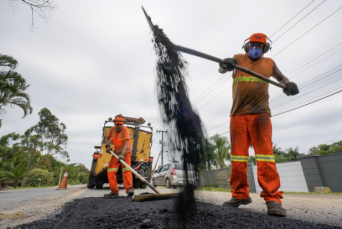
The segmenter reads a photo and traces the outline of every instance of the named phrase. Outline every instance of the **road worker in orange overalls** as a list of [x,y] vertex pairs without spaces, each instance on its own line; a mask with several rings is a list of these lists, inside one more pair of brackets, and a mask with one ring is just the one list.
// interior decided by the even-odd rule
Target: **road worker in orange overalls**
[[231,163],[232,167],[230,181],[232,197],[230,201],[224,202],[223,206],[236,207],[249,204],[253,201],[249,195],[249,185],[247,179],[247,164],[249,157],[248,149],[252,143],[254,149],[257,166],[257,172],[258,182],[263,191],[259,194],[266,201],[267,209],[267,214],[278,216],[286,216],[286,211],[282,206],[283,192],[278,190],[280,187],[280,180],[273,153],[272,140],[272,126],[270,117],[271,113],[269,106],[269,94],[268,92],[269,84],[255,77],[233,68],[235,64],[260,74],[268,78],[273,77],[280,83],[286,86],[284,92],[287,96],[299,94],[297,85],[284,76],[278,68],[276,64],[271,58],[267,58],[262,55],[271,49],[271,42],[265,34],[259,33],[255,33],[245,40],[243,47],[245,50],[245,54],[238,54],[231,58],[225,59],[225,64],[220,64],[219,73],[225,73],[228,71],[233,71],[233,102],[230,116],[231,158]]
[[[122,157],[126,163],[131,166],[132,147],[128,128],[124,126],[124,119],[120,117],[116,117],[114,121],[115,126],[110,129],[107,136],[106,147],[107,152],[111,148],[108,144],[112,143],[114,146],[114,153],[118,155],[121,159]],[[108,165],[107,174],[111,191],[109,194],[104,195],[105,198],[114,198],[119,196],[119,190],[117,182],[116,175],[120,165],[119,161],[114,157],[112,157]],[[132,172],[122,164],[121,164],[122,168],[123,181],[126,192],[129,196],[133,196],[134,194]]]

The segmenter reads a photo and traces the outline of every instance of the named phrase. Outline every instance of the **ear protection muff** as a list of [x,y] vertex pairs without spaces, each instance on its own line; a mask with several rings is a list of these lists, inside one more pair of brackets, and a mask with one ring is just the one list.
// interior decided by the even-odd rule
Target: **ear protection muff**
[[[272,49],[272,42],[266,35],[266,39],[270,42],[266,42],[266,43],[264,47],[263,53],[267,53],[268,51]],[[247,38],[244,42],[242,47],[247,54],[249,51],[249,44],[248,40],[251,38]]]

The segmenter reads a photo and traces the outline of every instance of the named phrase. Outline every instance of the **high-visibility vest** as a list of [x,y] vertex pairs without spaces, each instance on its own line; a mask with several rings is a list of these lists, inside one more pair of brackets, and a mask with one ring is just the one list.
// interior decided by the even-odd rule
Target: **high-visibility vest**
[[115,126],[110,129],[110,130],[107,137],[110,138],[111,141],[114,145],[116,151],[122,151],[124,145],[124,141],[126,140],[128,141],[126,151],[127,153],[132,151],[132,145],[131,143],[129,131],[127,127],[123,126],[122,125],[122,130],[119,132],[115,131]]

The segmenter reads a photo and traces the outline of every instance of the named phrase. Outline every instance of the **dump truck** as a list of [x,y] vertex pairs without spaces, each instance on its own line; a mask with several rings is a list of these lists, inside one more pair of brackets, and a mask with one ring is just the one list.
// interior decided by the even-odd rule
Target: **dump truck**
[[[149,122],[146,127],[142,125],[146,122],[143,118],[135,118],[117,115],[125,120],[124,124],[128,129],[130,134],[131,142],[133,146],[132,153],[131,167],[149,182],[151,179],[151,175],[153,159],[150,154],[151,154],[152,140],[153,128]],[[106,153],[106,149],[105,144],[108,132],[114,124],[112,118],[110,118],[104,122],[101,145],[94,147],[96,151],[92,154],[92,163],[88,181],[87,187],[91,189],[95,188],[98,189],[102,189],[103,185],[108,182],[107,171],[108,164],[112,156],[111,154]],[[133,178],[133,186],[135,189],[140,188],[145,189],[147,185],[145,183],[141,182],[139,178],[132,174]],[[123,184],[123,178],[121,169],[121,165],[117,173],[117,180],[118,184]]]

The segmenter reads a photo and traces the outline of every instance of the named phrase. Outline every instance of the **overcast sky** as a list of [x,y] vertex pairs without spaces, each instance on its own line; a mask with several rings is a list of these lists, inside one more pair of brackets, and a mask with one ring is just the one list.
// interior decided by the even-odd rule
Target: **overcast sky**
[[[159,142],[162,135],[155,130],[168,130],[161,122],[155,87],[156,78],[155,65],[156,58],[153,49],[151,32],[141,8],[143,6],[152,19],[153,23],[161,27],[173,43],[200,51],[223,59],[244,52],[241,48],[244,40],[253,33],[260,32],[264,33],[273,41],[272,50],[264,55],[274,59],[281,71],[292,81],[298,84],[300,91],[299,96],[287,97],[280,88],[270,85],[270,103],[273,116],[273,143],[283,149],[298,147],[301,153],[307,153],[309,148],[322,144],[329,144],[341,140],[342,124],[342,93],[331,94],[342,90],[342,33],[341,29],[342,13],[342,2],[338,0],[302,0],[274,0],[184,1],[177,0],[167,1],[144,1],[104,0],[100,1],[82,0],[60,0],[56,9],[47,22],[35,15],[34,19],[35,29],[31,32],[31,10],[24,5],[17,4],[12,7],[5,1],[0,1],[0,53],[12,56],[18,60],[19,64],[17,70],[27,81],[31,85],[27,91],[31,98],[34,111],[22,120],[23,111],[17,107],[6,107],[7,113],[1,115],[4,124],[0,130],[0,136],[13,132],[22,133],[39,121],[38,113],[43,107],[47,108],[66,125],[69,138],[67,149],[72,163],[82,163],[90,168],[94,145],[100,145],[103,124],[105,120],[118,114],[137,118],[142,117],[154,127],[152,154],[156,159],[161,148]],[[229,116],[231,104],[231,73],[219,74],[217,63],[189,55],[183,54],[188,63],[189,75],[187,82],[190,97],[206,128],[209,137],[217,133],[229,137]],[[279,114],[309,103],[311,104],[283,114]],[[169,151],[164,158],[164,163],[169,160]]]

